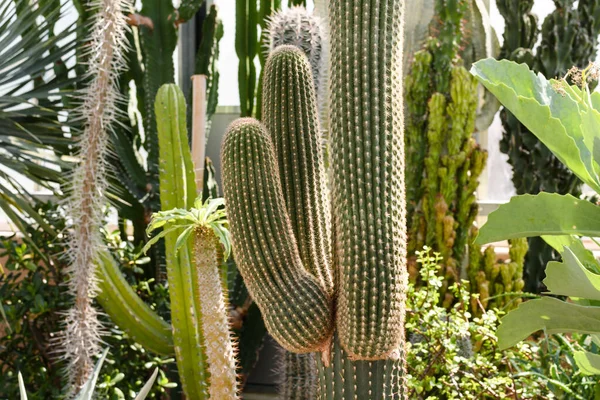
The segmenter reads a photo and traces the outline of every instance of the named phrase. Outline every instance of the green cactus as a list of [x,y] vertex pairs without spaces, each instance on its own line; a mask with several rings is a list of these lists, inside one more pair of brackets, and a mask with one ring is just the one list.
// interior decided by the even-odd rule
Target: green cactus
[[[265,126],[253,119],[240,119],[229,126],[222,150],[224,189],[237,261],[249,290],[262,312],[269,332],[286,349],[297,353],[322,352],[317,359],[318,377],[317,397],[325,399],[380,398],[403,398],[404,394],[404,293],[406,288],[402,108],[402,38],[404,2],[400,0],[381,1],[376,8],[364,0],[333,0],[330,4],[332,54],[331,79],[332,185],[331,212],[326,188],[314,87],[309,62],[298,48],[283,46],[272,53],[265,67],[263,111]],[[354,18],[348,18],[348,9],[360,10]]]
[[314,353],[306,353],[300,354],[282,350],[280,353],[280,362],[279,369],[283,380],[279,384],[279,395],[281,399],[290,400],[312,400],[316,398],[317,382],[318,373],[315,355]]
[[477,106],[477,83],[461,64],[458,53],[462,35],[464,16],[468,9],[468,1],[456,1],[452,2],[439,0],[436,4],[440,36],[430,38],[423,49],[416,53],[411,73],[406,78],[407,120],[406,132],[407,164],[407,193],[409,232],[409,271],[411,278],[416,281],[419,276],[415,253],[426,245],[440,253],[444,261],[442,272],[445,278],[441,292],[443,305],[450,306],[454,300],[447,288],[459,280],[461,267],[468,261],[467,245],[471,236],[469,230],[476,216],[477,210],[475,191],[478,185],[478,178],[484,167],[487,154],[479,148],[472,136],[474,131]]
[[[506,311],[516,308],[522,300],[519,294],[523,291],[524,286],[523,273],[525,258],[528,248],[527,240],[523,238],[509,239],[509,257],[507,261],[498,261],[493,247],[489,246],[481,253],[479,246],[470,246],[469,262],[467,273],[471,292],[479,295],[478,299],[472,299],[471,310],[475,315],[481,315],[483,310],[497,308]],[[473,226],[471,236],[476,238],[478,230]]]
[[[505,30],[501,58],[527,63],[529,67],[547,77],[562,77],[574,66],[581,68],[586,66],[596,58],[597,39],[600,32],[600,2],[596,0],[563,0],[555,1],[556,8],[543,22],[541,32],[537,27],[537,19],[531,12],[534,0],[496,0],[500,12],[505,19],[507,25],[515,28]],[[546,192],[577,195],[581,195],[581,181],[571,172],[523,125],[507,110],[503,109],[500,115],[504,130],[503,137],[500,143],[500,150],[508,156],[508,161],[514,170],[512,180],[518,194]],[[552,248],[539,238],[530,238],[525,268],[525,290],[533,292],[538,292],[544,289],[542,281],[546,264],[557,257]],[[534,52],[534,46],[541,39],[540,44]]]
[[217,68],[217,63],[219,55],[219,44],[224,34],[223,25],[217,14],[217,9],[215,5],[212,5],[202,26],[202,37],[196,57],[195,64],[194,73],[205,75],[207,79],[206,134],[206,140],[208,140],[211,128],[211,119],[215,112],[218,102],[219,72]]
[[293,45],[301,49],[306,55],[309,60],[317,93],[317,98],[321,97],[322,91],[325,87],[323,80],[325,52],[325,28],[320,18],[310,13],[303,7],[294,7],[286,10],[279,11],[272,16],[268,23],[268,34],[269,38],[268,45],[271,52],[276,48],[282,45]]
[[[102,253],[98,274],[100,293],[99,300],[109,315],[127,332],[149,350],[162,354],[175,354],[180,378],[187,398],[194,399],[219,398],[236,399],[237,391],[235,357],[229,329],[229,311],[224,291],[227,287],[222,282],[222,261],[230,254],[229,235],[223,209],[223,200],[208,198],[204,203],[201,196],[196,199],[196,187],[186,127],[186,110],[184,96],[177,86],[171,84],[160,87],[155,105],[160,147],[160,174],[161,200],[163,211],[155,213],[148,227],[149,232],[164,228],[145,245],[144,251],[164,237],[166,243],[167,271],[171,304],[171,327],[142,302],[124,280],[111,255]],[[214,181],[203,190],[208,193],[216,191]],[[223,244],[224,254],[219,243]]]

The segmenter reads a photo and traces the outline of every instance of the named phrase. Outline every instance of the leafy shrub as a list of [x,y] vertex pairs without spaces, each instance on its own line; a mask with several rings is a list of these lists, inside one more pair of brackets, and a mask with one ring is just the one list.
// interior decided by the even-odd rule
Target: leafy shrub
[[522,342],[509,351],[499,351],[495,332],[499,324],[499,318],[503,313],[497,309],[487,310],[479,317],[473,317],[469,311],[471,296],[466,285],[454,284],[450,289],[460,301],[448,310],[439,306],[439,287],[444,283],[439,274],[441,257],[437,254],[432,255],[427,247],[418,256],[422,281],[427,284],[420,289],[411,284],[408,291],[406,328],[409,347],[407,363],[408,367],[409,399],[502,399],[506,398],[529,399],[585,399],[594,398],[595,380],[582,375],[572,358],[576,350],[590,347],[589,338],[552,335],[547,338]]

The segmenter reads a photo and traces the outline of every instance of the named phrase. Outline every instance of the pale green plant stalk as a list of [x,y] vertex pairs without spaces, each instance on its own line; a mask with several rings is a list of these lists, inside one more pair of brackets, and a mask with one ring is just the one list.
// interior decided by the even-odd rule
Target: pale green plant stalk
[[99,0],[89,6],[95,10],[94,21],[90,36],[88,75],[91,83],[82,94],[82,105],[79,111],[84,122],[84,131],[78,143],[79,164],[73,171],[71,179],[72,185],[67,203],[72,222],[68,254],[70,261],[68,270],[69,278],[69,290],[75,299],[73,307],[67,312],[65,329],[60,336],[70,384],[68,389],[72,392],[77,391],[87,380],[94,367],[93,356],[100,352],[100,323],[91,301],[97,295],[97,283],[95,277],[95,266],[102,243],[99,227],[102,222],[107,167],[105,158],[107,150],[108,134],[118,112],[117,106],[119,102],[118,77],[124,66],[123,54],[126,47],[125,35],[127,28],[126,18],[122,11],[129,8],[129,0]]
[[223,207],[224,199],[210,199],[203,203],[199,197],[191,210],[177,209],[155,213],[148,229],[149,233],[159,228],[164,229],[149,241],[144,250],[148,249],[151,245],[172,232],[181,232],[176,241],[174,251],[179,252],[191,238],[193,242],[193,251],[194,271],[199,284],[194,294],[200,302],[200,315],[206,353],[210,374],[208,390],[211,399],[238,399],[236,376],[235,353],[228,321],[228,307],[218,267],[223,262],[223,255],[226,260],[231,252],[228,225]]

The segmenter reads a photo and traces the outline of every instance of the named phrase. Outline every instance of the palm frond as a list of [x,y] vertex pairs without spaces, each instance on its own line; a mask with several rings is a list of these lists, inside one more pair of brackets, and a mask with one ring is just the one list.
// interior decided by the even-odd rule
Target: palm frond
[[56,34],[55,26],[68,10],[57,1],[33,3],[28,0],[8,0],[0,3],[0,207],[19,229],[34,221],[51,232],[51,227],[46,224],[32,207],[32,196],[26,188],[36,185],[56,195],[64,172],[72,165],[69,160],[70,148],[78,132],[68,124],[70,98],[78,79],[73,70],[75,51],[79,41],[76,27],[72,24]]

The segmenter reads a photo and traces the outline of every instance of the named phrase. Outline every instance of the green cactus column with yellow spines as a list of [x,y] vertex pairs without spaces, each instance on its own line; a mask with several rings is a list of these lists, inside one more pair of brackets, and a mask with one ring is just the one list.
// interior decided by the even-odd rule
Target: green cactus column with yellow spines
[[[229,126],[222,150],[224,189],[236,259],[248,288],[263,314],[270,333],[285,348],[299,353],[317,351],[318,385],[316,397],[326,399],[385,398],[403,398],[404,394],[404,311],[403,306],[406,281],[403,159],[404,155],[402,120],[402,36],[404,1],[333,0],[330,4],[332,33],[331,102],[333,204],[329,206],[321,151],[314,86],[308,62],[299,50],[283,46],[271,55],[265,69],[263,113],[265,126],[253,119],[240,119]],[[329,233],[330,213],[334,227]]]
[[404,312],[406,236],[405,223],[404,162],[402,82],[402,40],[404,1],[363,1],[332,0],[330,4],[331,54],[330,102],[331,166],[333,172],[332,191],[335,233],[334,251],[338,277],[338,288],[336,323],[342,347],[352,356],[358,359],[376,359],[385,358],[398,349],[404,338],[403,324]]
[[272,140],[265,127],[255,119],[238,119],[229,126],[222,150],[224,191],[237,263],[252,297],[260,308],[268,331],[287,351],[308,352],[324,348],[332,331],[332,300],[327,290],[317,278],[309,272],[309,268],[303,264],[287,211]]
[[273,50],[265,68],[263,91],[263,122],[271,137],[277,160],[277,164],[287,211],[294,236],[297,242],[300,257],[309,273],[316,277],[330,297],[333,290],[330,256],[331,252],[331,231],[324,164],[321,151],[318,111],[314,86],[305,80],[311,77],[311,67],[302,51],[294,46],[283,45]]

